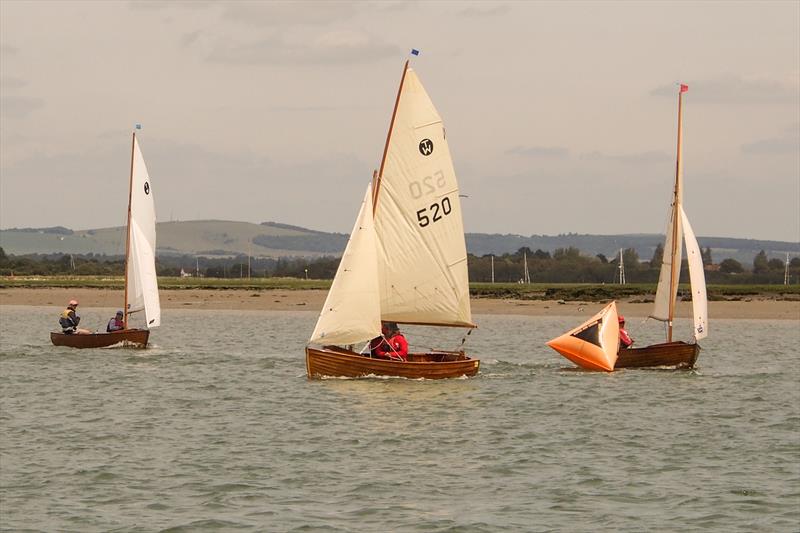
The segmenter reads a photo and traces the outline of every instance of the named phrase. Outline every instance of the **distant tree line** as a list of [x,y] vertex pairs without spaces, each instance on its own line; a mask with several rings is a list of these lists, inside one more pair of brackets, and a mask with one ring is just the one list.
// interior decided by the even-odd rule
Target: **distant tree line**
[[[532,283],[613,283],[619,280],[619,256],[610,259],[602,254],[587,257],[574,247],[558,248],[552,253],[523,247],[513,253],[500,255],[467,256],[470,280],[476,282],[491,282],[494,262],[494,281],[501,283],[522,282],[526,259]],[[218,278],[268,277],[290,277],[316,279],[333,279],[341,258],[328,256],[316,258],[249,258],[244,255],[217,257],[186,255],[160,255],[156,260],[157,274],[161,276],[180,276],[182,272],[187,275]],[[99,275],[120,276],[124,274],[124,259],[120,256],[55,254],[7,255],[0,246],[0,275]],[[783,284],[786,264],[780,258],[769,259],[763,250],[756,255],[751,268],[747,268],[736,260],[728,258],[714,265],[710,247],[701,250],[706,271],[706,281],[717,284]],[[658,280],[664,248],[659,245],[650,261],[641,261],[634,248],[623,249],[622,256],[626,281],[630,283],[654,283]],[[794,257],[789,264],[790,284],[800,283],[800,257]],[[685,258],[682,263],[682,279],[688,279],[688,267]]]

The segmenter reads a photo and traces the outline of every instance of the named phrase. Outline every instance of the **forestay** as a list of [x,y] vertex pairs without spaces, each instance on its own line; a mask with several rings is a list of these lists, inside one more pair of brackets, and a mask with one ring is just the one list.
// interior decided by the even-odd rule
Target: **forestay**
[[375,219],[381,316],[388,321],[437,325],[472,326],[468,285],[467,259],[458,186],[442,121],[415,72],[408,67],[400,91],[392,129],[389,135],[382,174],[379,178],[376,194]]
[[134,136],[130,199],[129,248],[127,260],[127,292],[128,314],[144,310],[145,322],[148,328],[160,326],[160,306],[155,266],[156,232],[156,219],[152,187],[147,169],[137,141]]
[[708,335],[708,310],[706,286],[701,252],[685,211],[680,207],[681,218],[687,252],[692,298],[694,334],[695,340],[700,340]]
[[379,336],[381,331],[376,245],[373,218],[372,185],[369,184],[349,240],[309,343],[333,345],[344,345],[357,343]]

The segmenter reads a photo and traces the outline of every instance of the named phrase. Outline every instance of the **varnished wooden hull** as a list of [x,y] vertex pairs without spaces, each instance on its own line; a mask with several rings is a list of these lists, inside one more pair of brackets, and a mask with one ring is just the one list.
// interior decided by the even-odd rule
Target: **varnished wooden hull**
[[123,343],[139,348],[145,348],[147,344],[149,336],[149,330],[143,329],[129,329],[119,331],[104,333],[96,333],[83,335],[75,334],[65,334],[58,332],[51,332],[50,337],[53,344],[57,346],[66,346],[76,348],[99,348],[111,346],[119,343]]
[[700,348],[699,344],[691,344],[684,342],[670,342],[638,348],[620,350],[614,369],[625,368],[666,367],[673,367],[681,369],[688,369],[693,367],[699,354]]
[[309,347],[305,349],[308,378],[335,377],[392,376],[413,379],[441,379],[465,376],[471,377],[478,373],[480,361],[466,356],[461,352],[434,352],[422,354],[409,354],[408,362],[372,358],[336,347],[314,348]]

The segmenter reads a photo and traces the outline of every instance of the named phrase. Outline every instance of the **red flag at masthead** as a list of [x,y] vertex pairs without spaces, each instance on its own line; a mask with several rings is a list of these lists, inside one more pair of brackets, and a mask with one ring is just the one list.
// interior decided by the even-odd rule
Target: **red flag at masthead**
[[687,92],[689,88],[688,85],[682,84],[680,84],[680,93]]

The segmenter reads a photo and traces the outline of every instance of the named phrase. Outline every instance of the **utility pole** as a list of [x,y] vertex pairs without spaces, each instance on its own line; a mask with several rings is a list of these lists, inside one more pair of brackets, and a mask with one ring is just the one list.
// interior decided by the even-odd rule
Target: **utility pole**
[[531,283],[530,275],[527,260],[527,252],[524,252],[524,277],[523,279],[524,283],[529,284]]
[[784,285],[789,285],[789,254],[787,251],[786,255],[785,270],[784,281]]

